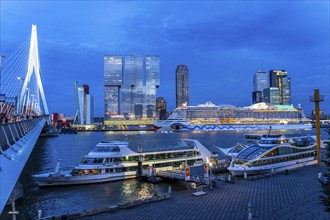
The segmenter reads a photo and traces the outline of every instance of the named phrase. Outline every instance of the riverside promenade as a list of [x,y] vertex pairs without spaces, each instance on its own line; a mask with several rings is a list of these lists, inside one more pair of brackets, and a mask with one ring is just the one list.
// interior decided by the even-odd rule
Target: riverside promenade
[[321,189],[321,184],[317,177],[320,171],[324,173],[324,168],[315,166],[310,166],[301,168],[297,170],[291,171],[286,175],[285,173],[254,180],[240,180],[233,183],[229,183],[222,181],[217,181],[217,187],[211,190],[205,189],[206,195],[197,197],[192,195],[197,190],[189,190],[172,193],[172,197],[167,200],[157,202],[100,214],[93,216],[89,216],[81,219],[89,219],[93,220],[104,219],[128,220],[127,219],[141,220],[154,219],[160,220],[177,219],[227,219],[248,219],[248,204],[251,203],[251,207],[252,219],[318,219],[330,220],[330,213],[324,212],[324,207],[320,202],[319,198],[322,194]]

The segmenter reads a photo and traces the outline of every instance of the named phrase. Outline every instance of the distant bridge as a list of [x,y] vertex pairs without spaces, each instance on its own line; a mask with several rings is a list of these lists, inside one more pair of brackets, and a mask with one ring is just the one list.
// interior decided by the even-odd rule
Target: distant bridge
[[16,198],[9,198],[12,191],[33,149],[43,127],[46,121],[49,123],[49,113],[41,78],[41,71],[39,59],[37,33],[37,29],[36,25],[32,25],[31,36],[11,55],[7,58],[0,54],[0,214],[8,200]]

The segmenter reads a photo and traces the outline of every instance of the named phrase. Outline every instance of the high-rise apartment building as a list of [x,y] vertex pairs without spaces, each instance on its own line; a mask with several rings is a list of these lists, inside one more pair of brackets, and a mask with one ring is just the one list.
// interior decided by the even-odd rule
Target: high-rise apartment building
[[270,69],[269,74],[270,87],[275,87],[279,88],[279,96],[280,98],[279,103],[283,105],[290,105],[291,103],[291,79],[289,78],[287,78],[287,72],[284,70],[271,70]]
[[187,66],[183,64],[184,65],[181,65],[177,66],[176,71],[176,107],[187,106],[189,105],[189,70]]
[[74,120],[76,124],[89,124],[93,123],[93,117],[94,119],[93,112],[93,98],[89,93],[89,86],[87,85],[83,85],[82,87],[78,87],[78,83],[79,82],[75,81],[76,99],[77,107],[77,111],[76,115],[75,120]]
[[[141,56],[133,55],[125,55],[124,57],[120,56],[104,56],[105,98],[105,119],[109,119],[113,115],[122,115],[140,117],[146,116],[147,117],[156,117],[156,90],[159,86],[159,56],[146,56],[145,59]],[[116,80],[114,84],[109,78],[111,76]],[[113,63],[110,61],[114,59]],[[115,73],[117,74],[110,74]]]

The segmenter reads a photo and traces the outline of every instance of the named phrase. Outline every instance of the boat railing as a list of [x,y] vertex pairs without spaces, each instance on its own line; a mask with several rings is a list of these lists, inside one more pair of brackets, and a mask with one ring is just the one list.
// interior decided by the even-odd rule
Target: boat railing
[[143,153],[152,152],[165,151],[182,150],[194,149],[196,147],[194,146],[190,146],[186,145],[188,146],[171,146],[161,147],[147,146],[142,148],[142,151],[139,152]]

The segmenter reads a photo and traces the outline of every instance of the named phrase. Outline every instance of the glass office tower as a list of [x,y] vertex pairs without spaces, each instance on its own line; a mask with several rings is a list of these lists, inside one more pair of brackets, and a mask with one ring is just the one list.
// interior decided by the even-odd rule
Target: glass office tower
[[188,74],[189,70],[187,66],[183,64],[184,65],[181,65],[177,66],[176,71],[176,107],[188,106],[189,104],[189,76]]
[[275,87],[279,88],[279,90],[280,104],[285,105],[290,105],[291,103],[291,82],[290,78],[287,78],[287,72],[284,70],[271,70],[269,71],[270,87]]
[[253,88],[252,99],[252,103],[258,103],[263,101],[263,95],[262,93],[263,89],[267,88],[267,77],[266,72],[264,72],[259,69],[258,69],[256,73],[254,74],[253,79]]
[[159,57],[157,56],[146,56],[146,63],[145,67],[146,77],[145,93],[144,109],[146,110],[145,113],[148,118],[155,117],[156,117],[156,89],[159,87],[160,83],[160,76],[159,78],[160,66]]
[[271,88],[267,88],[263,90],[264,98],[264,100],[266,103],[270,103],[275,105],[279,105],[280,103],[280,97],[279,88],[277,87],[269,87]]
[[253,78],[253,91],[263,91],[263,89],[267,88],[267,77],[266,72],[264,72],[259,69],[258,70],[254,75]]
[[105,119],[109,119],[110,116],[120,114],[120,89],[122,85],[123,81],[123,63],[122,56],[105,56],[104,59],[104,93],[105,103],[104,101],[105,107]]
[[128,116],[129,115],[138,117],[142,117],[145,115],[148,117],[156,117],[156,90],[159,86],[159,56],[146,56],[145,62],[143,56],[129,55],[125,55],[124,58],[121,56],[104,56],[104,69],[105,91],[105,119],[109,119],[113,115],[117,115],[119,114]]

